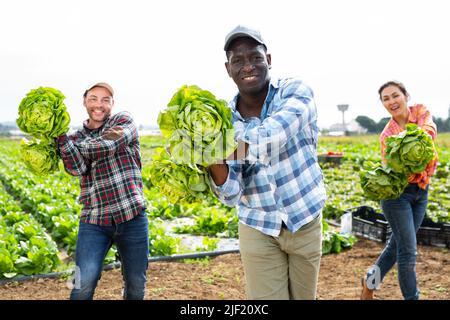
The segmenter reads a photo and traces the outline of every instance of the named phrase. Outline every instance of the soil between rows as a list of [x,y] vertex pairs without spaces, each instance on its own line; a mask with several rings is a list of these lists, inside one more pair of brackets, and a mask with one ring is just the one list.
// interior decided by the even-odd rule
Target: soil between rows
[[[245,278],[239,254],[227,254],[205,260],[165,262],[153,262],[149,264],[146,294],[146,299],[159,300],[218,300],[227,299],[240,300],[245,299]],[[317,295],[318,300],[344,300],[359,299],[361,287],[360,280],[369,266],[373,263],[383,248],[383,244],[373,241],[360,238],[353,248],[338,254],[322,256]],[[419,246],[418,250],[417,267],[418,283],[422,299],[445,300],[450,300],[450,272],[449,249],[424,246]],[[70,292],[66,279],[36,279],[31,281],[4,284],[0,286],[0,300],[63,300],[68,299]],[[111,300],[122,298],[122,282],[120,270],[103,271],[94,299]],[[376,292],[376,298],[385,300],[402,299],[395,266],[386,277],[379,291]]]

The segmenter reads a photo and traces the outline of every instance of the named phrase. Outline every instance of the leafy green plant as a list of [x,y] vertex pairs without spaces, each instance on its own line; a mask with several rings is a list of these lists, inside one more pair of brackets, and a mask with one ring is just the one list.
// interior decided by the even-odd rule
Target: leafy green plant
[[29,141],[24,139],[21,144],[21,151],[22,159],[29,170],[38,175],[44,175],[58,171],[58,166],[59,156],[56,150],[56,145],[53,139],[60,136],[69,130],[70,117],[63,102],[65,96],[58,90],[48,87],[39,87],[39,88],[31,90],[21,102],[18,109],[19,116],[16,121],[19,128],[24,132],[29,134],[36,139]]
[[11,218],[6,221],[0,215],[0,278],[11,278],[17,275],[28,275],[53,271],[60,263],[56,243],[46,234],[41,225],[28,215],[22,212],[24,218],[11,225]]
[[326,221],[322,220],[323,225],[322,244],[322,255],[333,253],[340,253],[342,250],[351,248],[357,240],[356,237],[351,234],[342,234],[338,232],[329,230],[329,226]]
[[393,169],[396,172],[408,174],[413,173],[420,173],[424,171],[430,161],[435,158],[435,150],[432,138],[428,133],[415,124],[406,124],[406,130],[397,135],[389,136],[386,141],[386,155],[387,165]]
[[342,250],[347,249],[352,247],[356,240],[356,237],[350,234],[341,234],[337,232],[332,232],[328,231],[324,233],[322,243],[322,254],[325,255],[331,253],[340,253]]
[[228,212],[218,207],[205,207],[199,212],[197,218],[196,216],[194,225],[189,225],[177,227],[173,231],[177,233],[189,233],[197,235],[222,236],[229,237],[236,237],[237,233],[238,217],[234,210]]
[[202,238],[202,246],[199,246],[195,248],[195,251],[200,252],[208,251],[212,251],[216,250],[219,240],[220,239],[214,238],[210,238],[206,236]]
[[402,173],[395,173],[392,168],[388,167],[380,162],[374,163],[369,161],[365,163],[364,168],[359,172],[361,181],[361,186],[367,199],[378,200],[393,199],[399,197],[408,184],[407,176]]
[[54,140],[42,140],[34,139],[30,141],[23,139],[20,145],[20,150],[23,161],[28,169],[35,174],[40,175],[46,175],[54,172],[59,170],[59,157],[56,151],[56,146]]
[[20,103],[18,112],[19,116],[16,121],[17,125],[23,132],[27,133],[36,138],[43,139],[48,139],[55,138],[67,132],[69,128],[70,117],[63,102],[65,97],[59,90],[48,87],[40,87],[36,89],[32,89]]
[[173,96],[166,109],[161,112],[158,117],[158,124],[161,131],[164,136],[169,139],[170,147],[170,151],[177,163],[191,164],[198,164],[205,167],[218,161],[227,158],[237,147],[234,137],[234,131],[232,123],[232,115],[226,101],[218,99],[210,92],[202,89],[195,85],[191,86],[184,85]]
[[183,164],[177,164],[164,148],[157,148],[153,156],[153,160],[150,166],[150,179],[153,185],[157,186],[162,193],[168,198],[171,203],[185,202],[189,203],[191,202],[200,201],[212,196],[212,192],[209,185],[209,179],[206,172],[200,169],[195,165]]
[[156,218],[149,221],[149,240],[150,252],[149,250],[151,256],[164,256],[173,254],[178,253],[180,247],[181,239],[173,237],[167,234],[167,232],[164,226],[164,222],[160,218]]

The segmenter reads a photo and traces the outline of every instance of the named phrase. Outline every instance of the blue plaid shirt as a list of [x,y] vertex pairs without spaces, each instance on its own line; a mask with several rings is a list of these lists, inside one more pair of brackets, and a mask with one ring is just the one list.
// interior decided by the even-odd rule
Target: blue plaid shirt
[[326,200],[326,191],[324,186],[322,173],[317,160],[317,143],[318,138],[317,113],[311,89],[298,79],[279,79],[270,81],[269,90],[259,119],[255,117],[244,119],[236,109],[238,94],[229,105],[233,112],[233,125],[235,129],[235,137],[249,143],[248,153],[244,161],[227,161],[229,169],[227,181],[219,187],[210,179],[214,192],[221,202],[229,206],[238,206],[239,221],[270,236],[279,236],[283,220],[289,231],[294,232],[320,215]]

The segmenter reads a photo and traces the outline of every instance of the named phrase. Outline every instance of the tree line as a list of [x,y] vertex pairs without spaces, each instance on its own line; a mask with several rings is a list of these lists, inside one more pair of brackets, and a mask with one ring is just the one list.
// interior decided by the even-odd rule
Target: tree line
[[[367,130],[367,133],[379,134],[384,128],[390,119],[390,117],[383,118],[377,122],[369,117],[363,115],[359,115],[355,120],[359,125]],[[438,132],[450,132],[450,117],[445,119],[438,117],[433,117],[433,120],[437,126]]]

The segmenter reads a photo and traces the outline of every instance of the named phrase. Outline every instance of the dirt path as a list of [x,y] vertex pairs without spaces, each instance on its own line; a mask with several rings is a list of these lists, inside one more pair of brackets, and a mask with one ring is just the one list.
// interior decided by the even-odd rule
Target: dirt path
[[[227,254],[206,260],[186,263],[180,262],[155,262],[149,264],[147,291],[146,298],[154,300],[161,299],[193,300],[228,299],[245,299],[245,280],[239,254]],[[382,244],[364,239],[360,239],[352,249],[337,255],[327,255],[322,258],[318,289],[318,299],[358,299],[360,291],[360,280],[365,271],[374,261],[383,248]],[[421,299],[429,299],[450,300],[450,276],[449,249],[419,246],[417,270]],[[0,286],[0,299],[23,299],[40,300],[67,299],[70,293],[66,281],[61,279],[41,279],[20,283],[11,283]],[[98,286],[95,299],[121,299],[121,275],[118,269],[104,272]],[[392,270],[386,278],[376,296],[379,299],[402,299],[396,276],[396,270]]]

